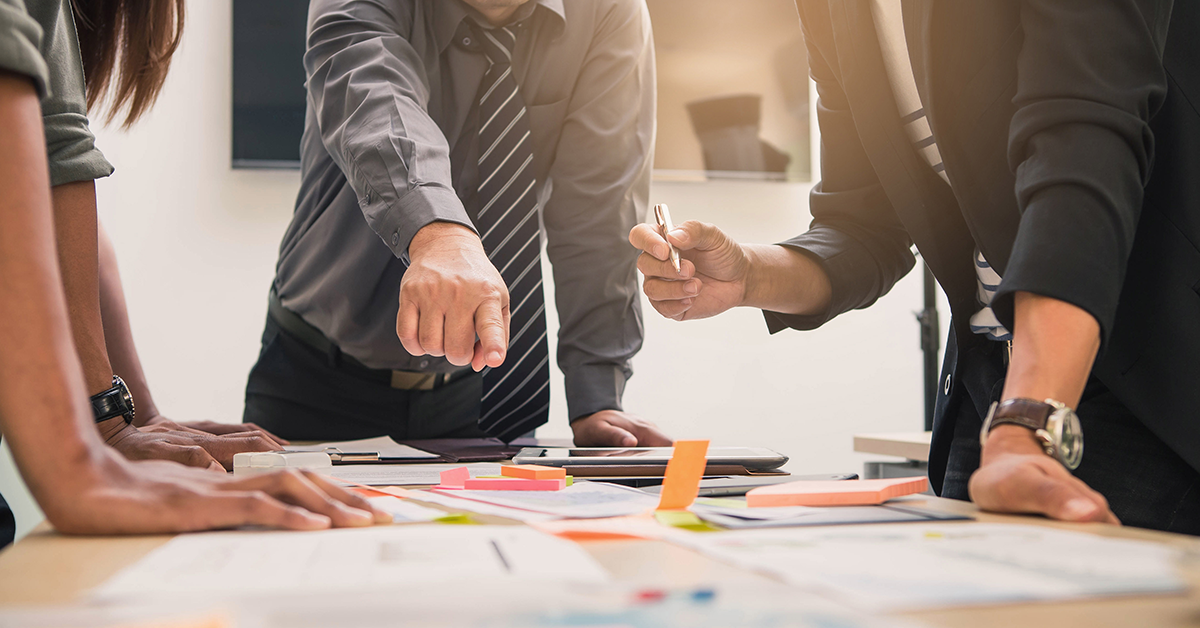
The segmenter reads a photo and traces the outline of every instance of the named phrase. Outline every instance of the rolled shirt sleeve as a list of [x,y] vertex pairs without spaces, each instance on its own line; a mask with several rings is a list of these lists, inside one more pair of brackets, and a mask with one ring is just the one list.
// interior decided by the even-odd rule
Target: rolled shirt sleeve
[[44,98],[48,89],[48,73],[46,64],[40,52],[42,30],[34,20],[27,14],[23,0],[0,0],[0,70],[27,76],[32,80],[39,96]]
[[1016,193],[1022,216],[1011,258],[992,306],[1002,324],[1013,330],[1015,292],[1026,291],[1065,301],[1088,311],[1099,322],[1103,347],[1112,328],[1142,206],[1144,185],[1149,181],[1154,151],[1150,120],[1165,98],[1167,83],[1162,57],[1172,6],[1171,0],[1116,0],[1096,3],[1088,0],[1024,0],[1021,13],[1024,42],[1020,56],[1015,115],[1010,127],[1009,160],[1016,173]]
[[27,0],[28,13],[40,24],[44,32],[41,51],[49,68],[49,91],[41,103],[52,186],[107,177],[113,172],[113,167],[96,146],[87,115],[86,89],[78,39],[72,10],[69,0]]
[[796,315],[764,311],[769,331],[773,333],[786,329],[811,330],[848,311],[868,307],[892,288],[915,264],[910,238],[886,194],[861,142],[848,99],[829,64],[805,26],[810,71],[817,88],[817,113],[821,136],[821,180],[810,194],[810,208],[813,220],[807,232],[779,244],[809,256],[822,268],[829,279],[832,291],[830,304],[824,312],[810,315]]
[[308,46],[304,61],[308,83],[308,96],[323,145],[353,188],[367,223],[398,258],[407,261],[407,247],[418,230],[435,221],[451,222],[475,229],[452,184],[448,143],[441,129],[428,114],[429,86],[422,59],[402,34],[412,31],[411,16],[383,3],[316,0],[311,4]]
[[571,421],[602,410],[619,410],[626,381],[632,374],[630,359],[642,346],[643,330],[636,271],[637,251],[628,245],[628,233],[646,214],[653,154],[656,91],[653,43],[649,17],[643,2],[626,0],[591,5],[605,13],[595,16],[596,30],[570,99],[550,173],[552,192],[543,212],[549,255],[553,268],[560,327],[557,358],[565,377],[565,392]]

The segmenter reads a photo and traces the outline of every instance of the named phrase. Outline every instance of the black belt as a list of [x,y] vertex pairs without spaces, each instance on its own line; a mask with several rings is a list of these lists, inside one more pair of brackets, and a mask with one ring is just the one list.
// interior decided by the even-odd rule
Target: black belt
[[470,367],[447,373],[431,373],[412,371],[377,369],[366,366],[351,356],[345,354],[319,330],[308,323],[301,317],[283,306],[274,288],[270,290],[268,316],[284,332],[322,354],[329,356],[331,366],[348,372],[361,378],[380,383],[397,389],[427,391],[439,388],[474,372]]

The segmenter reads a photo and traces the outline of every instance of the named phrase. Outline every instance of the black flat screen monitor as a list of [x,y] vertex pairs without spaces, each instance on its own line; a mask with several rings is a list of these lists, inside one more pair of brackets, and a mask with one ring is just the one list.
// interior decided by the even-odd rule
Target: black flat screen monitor
[[236,168],[261,168],[284,169],[299,168],[299,147],[304,125],[306,103],[305,76],[303,65],[308,4],[307,0],[233,0],[233,61],[232,166]]

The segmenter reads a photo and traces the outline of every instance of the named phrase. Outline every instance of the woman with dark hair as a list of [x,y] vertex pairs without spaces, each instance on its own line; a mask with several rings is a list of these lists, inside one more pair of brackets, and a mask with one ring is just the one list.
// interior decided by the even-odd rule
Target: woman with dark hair
[[[365,501],[310,474],[283,473],[242,480],[162,461],[130,462],[102,443],[93,424],[100,418],[101,433],[128,457],[168,457],[215,467],[197,434],[164,430],[142,432],[131,426],[135,413],[121,385],[114,387],[100,312],[94,179],[111,174],[112,168],[93,144],[86,117],[88,95],[97,104],[108,95],[112,114],[125,109],[127,125],[147,110],[161,86],[182,25],[182,0],[81,1],[76,8],[84,26],[86,57],[82,56],[71,5],[67,0],[0,0],[0,295],[0,426],[24,479],[46,515],[60,532],[87,534],[168,532],[251,525],[304,529],[369,524],[389,517],[373,510]],[[12,515],[0,499],[0,547],[12,541]],[[262,433],[249,433],[251,439],[269,440]],[[85,93],[84,68],[92,72]],[[95,392],[90,409],[84,398]],[[210,441],[235,439],[209,435]]]
[[94,145],[86,113],[106,105],[108,121],[123,115],[123,125],[128,128],[149,110],[164,84],[172,57],[181,39],[185,10],[184,0],[26,0],[27,11],[47,33],[40,48],[51,65],[49,95],[41,102],[46,131],[57,239],[73,332],[90,393],[98,404],[111,397],[130,397],[137,412],[97,414],[97,425],[105,441],[131,459],[166,459],[216,470],[231,468],[234,453],[280,449],[280,442],[253,425],[204,423],[179,426],[161,417],[152,398],[130,332],[115,256],[97,220],[94,180],[112,174],[113,168]]

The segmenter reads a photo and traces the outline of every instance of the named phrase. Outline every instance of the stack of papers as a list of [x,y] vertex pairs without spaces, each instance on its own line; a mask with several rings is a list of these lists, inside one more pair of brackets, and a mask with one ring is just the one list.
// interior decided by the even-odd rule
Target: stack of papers
[[1166,546],[1147,542],[1109,538],[1026,525],[976,523],[967,525],[946,524],[779,529],[668,536],[669,540],[730,563],[776,576],[791,584],[829,594],[860,609],[891,610],[941,606],[1061,600],[1085,597],[1179,592],[1185,588],[1174,567],[1179,552]]
[[[438,489],[430,492],[457,499],[468,510],[470,502],[485,504],[558,517],[579,518],[591,518],[614,517],[643,513],[656,508],[658,498],[632,488],[607,483],[579,481],[561,490],[544,492],[513,491],[452,490]],[[424,499],[420,495],[415,499]]]
[[378,509],[393,515],[393,523],[430,522],[447,517],[448,513],[435,509],[420,505],[414,502],[394,496],[380,496],[367,498],[371,505]]
[[328,475],[336,480],[344,480],[346,485],[355,484],[371,486],[430,486],[440,484],[440,472],[452,469],[466,467],[472,477],[500,475],[501,465],[494,463],[477,463],[471,464],[361,464],[335,466]]
[[945,513],[939,513],[899,504],[872,506],[851,506],[817,507],[797,506],[756,508],[715,506],[697,503],[690,509],[699,517],[707,522],[731,529],[738,529],[809,526],[942,521],[965,520],[970,517]]

